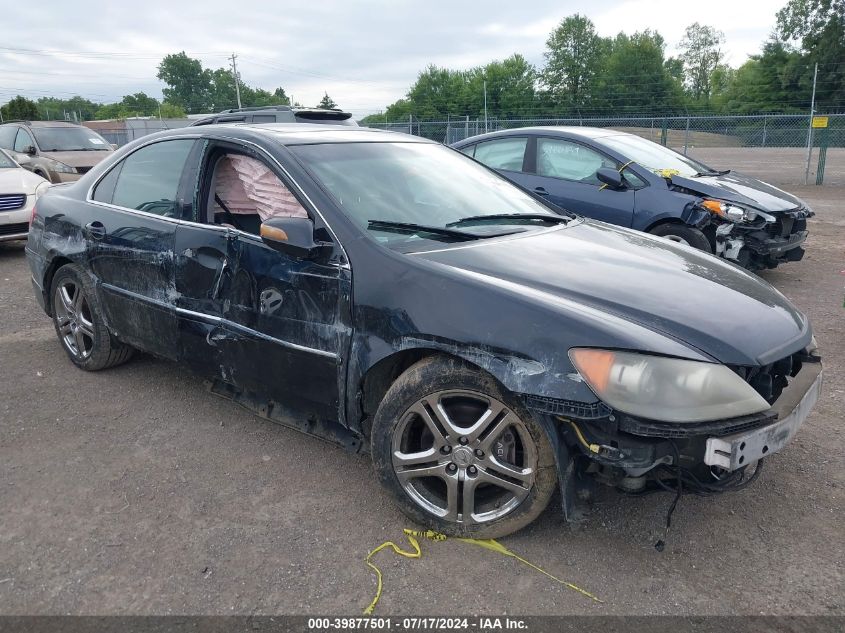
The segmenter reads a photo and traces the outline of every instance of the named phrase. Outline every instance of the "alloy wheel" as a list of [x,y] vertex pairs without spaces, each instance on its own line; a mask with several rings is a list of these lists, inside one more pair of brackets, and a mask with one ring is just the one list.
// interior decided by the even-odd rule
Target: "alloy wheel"
[[59,335],[63,343],[72,354],[79,359],[85,359],[89,357],[93,349],[95,333],[91,310],[80,284],[71,279],[65,279],[56,288],[53,302]]
[[478,392],[459,390],[434,392],[417,401],[405,412],[397,425],[392,444],[392,462],[394,471],[404,491],[421,508],[445,520],[465,525],[492,521],[510,513],[528,497],[534,483],[538,450],[524,423],[503,403]]

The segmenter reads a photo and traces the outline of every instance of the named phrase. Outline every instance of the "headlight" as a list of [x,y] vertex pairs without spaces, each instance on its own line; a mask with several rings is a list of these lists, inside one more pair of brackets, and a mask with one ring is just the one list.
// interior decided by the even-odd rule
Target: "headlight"
[[77,172],[76,168],[73,167],[58,161],[54,161],[52,167],[53,165],[53,170],[59,173],[76,174]]
[[737,222],[751,222],[756,219],[759,215],[767,215],[752,209],[747,209],[738,205],[717,200],[709,199],[701,201],[701,206],[707,210],[730,221]]
[[50,182],[46,181],[39,183],[35,189],[34,196],[37,201],[42,195],[48,191],[51,185]]
[[613,408],[625,413],[654,420],[673,422],[691,422],[738,417],[767,410],[771,406],[754,389],[726,366],[718,364],[669,358],[626,352],[581,348],[572,348],[569,355],[578,372],[601,400]]

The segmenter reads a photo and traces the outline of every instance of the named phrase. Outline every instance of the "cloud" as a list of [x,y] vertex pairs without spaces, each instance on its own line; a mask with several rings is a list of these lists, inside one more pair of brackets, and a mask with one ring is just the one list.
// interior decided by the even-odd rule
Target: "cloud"
[[[113,101],[139,90],[160,98],[162,85],[156,78],[156,68],[163,55],[184,50],[211,69],[229,65],[227,57],[236,51],[241,75],[246,84],[271,90],[279,86],[303,104],[314,105],[327,91],[335,101],[358,116],[376,111],[404,95],[420,71],[429,63],[456,68],[469,68],[519,52],[531,62],[540,65],[547,35],[564,16],[585,11],[582,3],[537,0],[530,5],[494,0],[483,4],[416,0],[308,3],[284,1],[241,9],[228,1],[214,0],[178,2],[150,0],[129,10],[125,4],[79,1],[72,3],[15,3],[3,10],[4,37],[0,44],[0,103],[20,93],[32,97],[81,95],[97,101]],[[703,4],[667,5],[659,0],[595,1],[588,12],[602,35],[652,28],[662,33],[672,49],[678,42],[686,25],[696,20],[716,26],[726,33],[728,61],[737,66],[758,49],[774,22],[774,14],[784,0],[760,0],[747,4],[718,0]]]

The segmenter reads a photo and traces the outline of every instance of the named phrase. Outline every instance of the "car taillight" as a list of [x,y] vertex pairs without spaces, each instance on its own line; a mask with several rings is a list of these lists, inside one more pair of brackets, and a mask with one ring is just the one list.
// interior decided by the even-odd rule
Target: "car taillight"
[[36,206],[34,203],[33,205],[29,222],[29,223],[30,228],[34,220],[36,213]]

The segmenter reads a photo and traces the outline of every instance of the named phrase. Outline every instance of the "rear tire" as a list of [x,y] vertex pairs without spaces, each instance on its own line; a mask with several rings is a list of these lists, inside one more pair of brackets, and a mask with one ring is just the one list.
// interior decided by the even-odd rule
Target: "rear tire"
[[78,367],[87,371],[95,371],[118,365],[127,361],[133,354],[134,350],[114,338],[106,326],[102,317],[102,311],[93,284],[87,274],[76,264],[66,264],[55,273],[51,286],[52,309],[54,326],[61,345],[73,363]]
[[416,523],[447,535],[478,538],[496,538],[512,533],[531,523],[546,507],[557,486],[557,473],[554,452],[547,433],[518,400],[500,386],[494,378],[451,357],[437,356],[421,360],[402,374],[387,391],[374,418],[371,440],[373,461],[380,480],[396,499],[401,510]]
[[675,223],[664,223],[652,228],[649,232],[655,235],[677,243],[681,243],[712,254],[713,249],[708,239],[703,232],[696,228],[681,224]]

